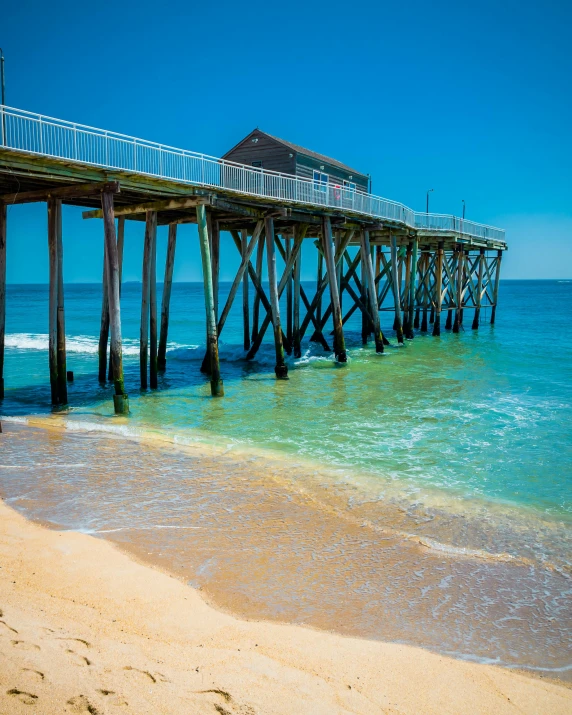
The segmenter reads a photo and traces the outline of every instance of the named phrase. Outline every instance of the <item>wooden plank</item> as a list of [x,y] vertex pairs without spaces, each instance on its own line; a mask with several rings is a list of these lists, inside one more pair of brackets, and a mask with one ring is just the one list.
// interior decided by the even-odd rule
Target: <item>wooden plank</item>
[[7,221],[7,208],[5,204],[0,201],[0,400],[4,400],[4,364],[5,342],[6,300],[6,275]]
[[176,246],[177,230],[177,224],[169,225],[167,250],[163,288],[161,312],[160,336],[159,341],[157,363],[158,370],[166,370],[166,354],[168,335],[170,307],[170,302]]
[[107,260],[107,277],[111,340],[110,349],[113,369],[114,397],[114,409],[117,414],[124,414],[129,412],[129,403],[127,394],[125,393],[122,357],[122,344],[120,306],[119,275],[119,266],[113,208],[114,200],[112,192],[103,192],[101,196],[103,213],[106,254]]
[[57,269],[57,339],[58,401],[60,405],[66,405],[68,401],[67,386],[66,353],[65,328],[64,289],[63,266],[62,212],[62,208],[61,199],[54,199],[54,209],[56,213]]
[[213,289],[212,272],[206,210],[204,204],[196,207],[199,240],[201,253],[207,329],[207,351],[209,358],[211,396],[216,397],[224,395],[224,388],[220,373],[217,330]]
[[51,198],[60,200],[67,199],[94,196],[100,194],[104,191],[116,193],[120,193],[120,185],[118,181],[110,182],[93,182],[81,184],[74,184],[67,186],[8,194],[0,196],[0,200],[9,205],[46,201]]
[[288,379],[288,369],[285,362],[284,345],[283,347],[278,292],[276,268],[274,225],[274,221],[272,217],[265,217],[265,226],[268,275],[270,298],[272,313],[272,320],[274,331],[275,352],[276,356],[275,374],[278,379]]
[[341,309],[336,274],[336,267],[333,250],[332,233],[330,218],[326,216],[323,220],[323,227],[322,244],[329,281],[333,323],[334,337],[334,351],[337,361],[341,363],[347,363],[347,357],[343,330]]
[[49,262],[49,304],[48,308],[49,364],[51,395],[51,401],[53,406],[59,405],[58,378],[57,339],[57,306],[58,284],[57,217],[56,199],[48,199],[48,240]]
[[[118,207],[114,212],[116,216],[122,216],[127,217],[139,214],[145,214],[150,211],[156,212],[174,210],[182,210],[188,208],[194,208],[199,205],[207,205],[211,203],[211,195],[203,196],[192,196],[148,202],[132,205]],[[101,210],[90,210],[82,213],[83,219],[102,218],[103,214]]]

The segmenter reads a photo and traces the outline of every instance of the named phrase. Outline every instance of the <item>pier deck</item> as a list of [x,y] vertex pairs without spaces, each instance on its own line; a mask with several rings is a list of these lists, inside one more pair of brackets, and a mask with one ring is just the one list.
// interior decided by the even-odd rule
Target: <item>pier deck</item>
[[[379,353],[389,341],[380,329],[379,312],[393,310],[396,340],[413,339],[414,328],[440,335],[442,311],[447,314],[445,328],[460,332],[465,309],[474,308],[472,327],[478,329],[482,308],[491,307],[491,323],[495,319],[502,252],[507,249],[503,230],[452,216],[415,212],[402,204],[358,191],[273,172],[6,107],[0,109],[0,400],[3,393],[3,357],[5,324],[6,206],[45,200],[48,204],[50,265],[50,369],[53,405],[67,404],[63,283],[62,203],[85,207],[84,219],[104,219],[104,270],[99,380],[112,379],[115,387],[115,409],[120,412],[129,409],[122,378],[120,292],[124,221],[131,220],[145,222],[141,340],[141,386],[157,387],[157,371],[165,368],[170,293],[178,223],[197,223],[203,267],[208,343],[203,369],[210,376],[212,395],[223,395],[218,358],[218,339],[237,293],[242,286],[245,354],[252,360],[271,324],[274,337],[277,378],[287,378],[284,351],[300,356],[301,342],[309,329],[312,339],[330,351],[328,321],[332,318],[334,355],[339,362],[347,361],[342,327],[356,310],[362,314],[362,336],[365,344],[372,335]],[[225,306],[219,312],[218,289],[221,231],[230,231],[242,260]],[[159,340],[155,285],[156,225],[170,225]],[[308,298],[300,282],[302,240],[313,239],[316,247],[317,275],[315,295]],[[267,261],[269,284],[267,291],[262,284],[264,253]],[[286,321],[280,317],[280,296],[286,291]],[[342,313],[342,295],[350,298],[350,309]],[[111,356],[108,368],[107,345],[111,331]],[[255,291],[251,312],[248,297],[249,288]],[[277,253],[283,270],[277,274]]]

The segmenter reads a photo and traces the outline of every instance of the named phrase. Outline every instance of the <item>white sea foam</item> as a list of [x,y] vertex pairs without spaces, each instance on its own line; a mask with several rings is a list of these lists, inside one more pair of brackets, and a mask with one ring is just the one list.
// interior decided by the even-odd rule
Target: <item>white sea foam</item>
[[[47,351],[49,346],[49,338],[48,334],[25,333],[12,333],[5,336],[5,346],[12,349],[24,351],[28,350]],[[68,353],[87,354],[98,354],[98,340],[92,337],[83,335],[66,337],[66,349]],[[126,356],[131,356],[139,355],[139,341],[134,339],[123,339],[123,354]],[[169,345],[169,353],[172,351],[184,350],[198,347],[173,343]]]

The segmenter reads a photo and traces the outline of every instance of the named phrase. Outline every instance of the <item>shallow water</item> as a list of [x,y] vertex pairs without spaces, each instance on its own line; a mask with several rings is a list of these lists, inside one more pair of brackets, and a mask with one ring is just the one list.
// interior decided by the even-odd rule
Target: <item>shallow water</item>
[[[244,614],[300,622],[364,636],[413,643],[465,657],[549,671],[567,678],[570,650],[572,341],[570,329],[570,282],[502,282],[497,325],[435,339],[424,335],[379,357],[371,345],[362,348],[357,321],[347,327],[349,364],[340,368],[320,348],[306,344],[304,358],[290,361],[290,381],[274,380],[272,345],[265,345],[254,363],[242,360],[240,314],[233,311],[222,337],[221,354],[226,398],[214,401],[198,368],[203,354],[204,309],[200,285],[174,284],[168,368],[156,393],[138,390],[138,322],[140,285],[125,284],[122,297],[126,374],[132,412],[128,419],[113,417],[110,390],[97,385],[97,339],[100,290],[97,286],[67,286],[68,369],[74,369],[69,412],[50,417],[47,377],[47,287],[9,287],[4,416],[42,416],[53,429],[33,431],[9,424],[2,440],[0,487],[15,507],[48,522],[103,535],[183,575],[219,604]],[[381,323],[391,340],[391,313]]]

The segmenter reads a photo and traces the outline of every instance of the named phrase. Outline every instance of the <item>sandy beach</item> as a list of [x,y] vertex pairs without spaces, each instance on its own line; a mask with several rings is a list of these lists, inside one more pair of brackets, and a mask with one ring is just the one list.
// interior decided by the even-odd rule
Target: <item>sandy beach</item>
[[249,714],[262,713],[569,713],[572,708],[572,691],[561,685],[500,668],[457,661],[412,647],[345,637],[295,626],[241,620],[210,607],[195,590],[166,573],[138,562],[108,542],[79,533],[55,531],[33,524],[1,502],[0,507],[0,708],[1,713],[191,713]]

